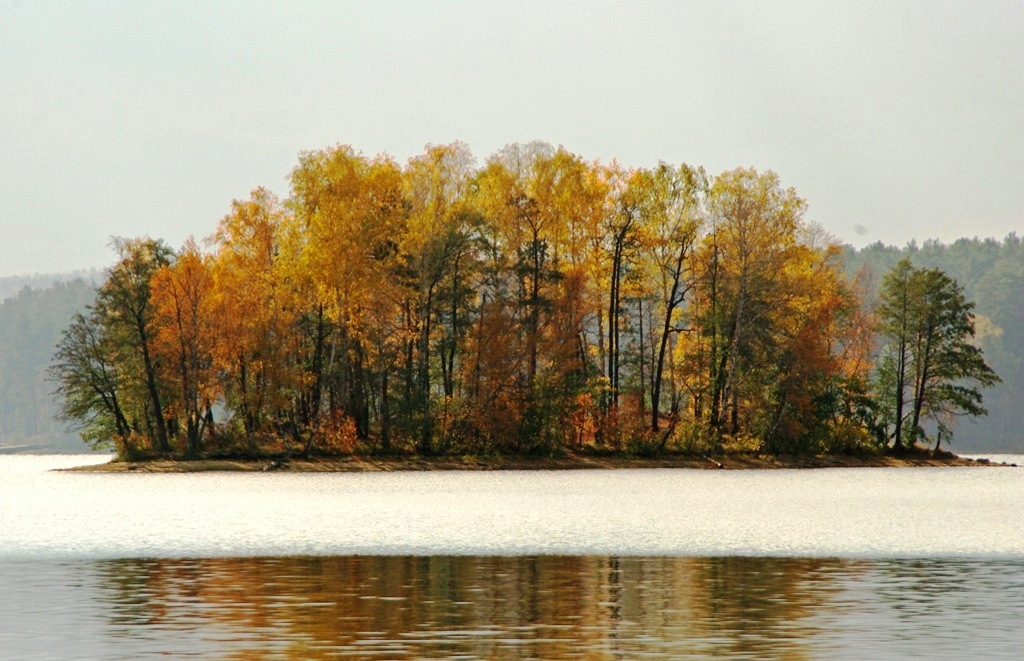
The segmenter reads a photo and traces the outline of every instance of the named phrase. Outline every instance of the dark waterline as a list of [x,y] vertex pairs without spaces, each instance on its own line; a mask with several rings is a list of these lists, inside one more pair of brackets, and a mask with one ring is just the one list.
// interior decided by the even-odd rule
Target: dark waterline
[[149,657],[309,659],[351,656],[387,658],[634,658],[639,656],[761,658],[1015,657],[1024,643],[1024,562],[989,560],[868,560],[729,557],[701,558],[557,556],[493,557],[461,556],[346,556],[40,561],[0,560],[0,654],[5,658],[74,658],[119,659]]

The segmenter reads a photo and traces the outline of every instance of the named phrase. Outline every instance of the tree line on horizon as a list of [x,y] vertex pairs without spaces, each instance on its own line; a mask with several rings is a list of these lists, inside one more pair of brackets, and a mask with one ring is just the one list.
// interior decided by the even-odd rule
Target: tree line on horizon
[[[18,446],[27,449],[73,450],[82,448],[82,443],[76,434],[70,434],[57,416],[60,407],[53,397],[53,384],[45,379],[55,347],[73,314],[91,304],[95,297],[95,284],[86,280],[79,273],[56,276],[8,277],[0,285],[0,447]],[[4,284],[11,284],[5,293]]]
[[773,173],[740,168],[712,176],[692,165],[633,168],[590,161],[543,143],[509,145],[478,166],[465,144],[431,146],[402,166],[388,156],[367,157],[344,145],[302,153],[290,177],[290,198],[281,201],[263,187],[236,201],[204,246],[190,239],[178,251],[151,237],[113,240],[118,257],[89,308],[75,315],[62,337],[50,371],[63,399],[62,412],[92,445],[112,444],[119,456],[367,452],[552,454],[588,451],[651,454],[667,451],[714,452],[730,449],[785,453],[850,452],[949,439],[954,416],[983,414],[979,389],[998,381],[975,345],[973,304],[944,272],[902,263],[882,281],[879,307],[867,306],[863,282],[844,274],[841,247],[804,218],[805,202]]

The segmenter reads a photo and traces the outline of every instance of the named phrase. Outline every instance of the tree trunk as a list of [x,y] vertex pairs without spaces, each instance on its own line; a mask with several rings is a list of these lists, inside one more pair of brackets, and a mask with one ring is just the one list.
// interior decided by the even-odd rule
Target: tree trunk
[[625,231],[616,235],[613,253],[613,259],[610,283],[608,321],[608,369],[610,385],[610,408],[618,409],[619,399],[619,356],[620,348],[619,344],[620,336],[619,328],[620,308],[620,295],[622,256],[622,243]]
[[638,365],[639,373],[639,381],[638,406],[641,419],[644,417],[645,403],[645,364],[644,335],[642,298],[637,299],[639,320],[638,321],[639,325],[638,331],[639,345],[639,361]]
[[670,294],[666,302],[666,310],[663,322],[656,365],[653,376],[652,391],[652,406],[651,429],[656,433],[659,429],[659,410],[665,359],[671,330],[671,322],[674,311],[681,300],[677,300],[682,272],[682,264],[685,257],[686,246],[684,242],[680,248],[674,272]]
[[532,391],[537,369],[538,355],[538,338],[540,322],[540,284],[543,262],[541,251],[541,245],[536,230],[533,234],[533,270],[530,297],[530,312],[527,344],[528,342],[528,358],[527,389]]
[[894,453],[899,454],[902,449],[903,417],[907,354],[907,316],[909,312],[908,293],[904,289],[902,304],[902,314],[900,334],[897,340],[899,345],[896,372],[895,397],[896,401],[895,424],[893,447]]
[[388,373],[386,368],[382,371],[381,382],[381,437],[382,451],[386,454],[391,453],[390,420],[390,407],[388,383]]
[[146,376],[146,380],[154,418],[156,436],[154,449],[160,453],[167,453],[171,450],[168,438],[167,429],[156,381],[155,367],[152,362],[149,351],[147,335],[143,327],[139,327],[141,349]]
[[925,330],[924,346],[919,350],[916,362],[918,372],[915,384],[914,399],[912,403],[912,432],[916,437],[917,431],[920,427],[920,420],[927,388],[928,380],[930,379],[932,338],[934,330],[929,322]]

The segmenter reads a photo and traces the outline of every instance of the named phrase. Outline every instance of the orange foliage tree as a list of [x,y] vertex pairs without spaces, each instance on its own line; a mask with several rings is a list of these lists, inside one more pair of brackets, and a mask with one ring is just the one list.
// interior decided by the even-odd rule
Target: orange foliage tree
[[165,437],[176,437],[189,457],[226,445],[252,453],[376,451],[553,453],[592,450],[720,449],[729,444],[775,452],[813,452],[862,441],[856,410],[864,389],[871,345],[870,322],[836,262],[836,246],[804,220],[805,202],[773,173],[739,168],[711,178],[700,167],[662,165],[649,169],[597,163],[543,143],[509,145],[478,166],[465,144],[432,145],[404,165],[385,155],[368,158],[345,144],[302,153],[290,176],[290,197],[282,202],[263,187],[234,202],[203,250],[191,240],[174,256],[143,240],[119,244],[124,259],[112,272],[94,322],[112,353],[103,357],[122,377],[123,413],[99,416],[123,436],[150,431],[156,451],[166,451]]

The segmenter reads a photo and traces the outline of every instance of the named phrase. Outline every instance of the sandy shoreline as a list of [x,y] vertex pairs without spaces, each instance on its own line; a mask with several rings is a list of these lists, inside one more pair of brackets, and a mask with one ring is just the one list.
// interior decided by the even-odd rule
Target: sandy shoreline
[[353,456],[304,459],[292,459],[282,464],[268,459],[203,459],[191,461],[165,459],[137,462],[111,462],[66,469],[74,472],[145,473],[230,472],[255,472],[269,470],[280,472],[350,472],[544,470],[680,468],[702,469],[789,469],[879,467],[1000,466],[992,463],[948,455],[936,457],[923,453],[900,457],[880,456],[780,457],[738,454],[711,458],[688,456],[671,456],[655,458],[635,458],[576,455],[558,458],[404,457]]

